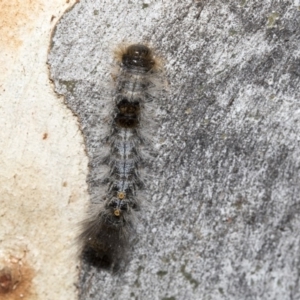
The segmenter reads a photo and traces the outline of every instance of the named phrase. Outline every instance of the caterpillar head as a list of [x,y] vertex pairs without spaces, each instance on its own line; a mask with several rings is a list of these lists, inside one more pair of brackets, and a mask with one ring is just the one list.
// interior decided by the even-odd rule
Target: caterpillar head
[[131,69],[138,70],[142,72],[146,72],[150,71],[153,67],[155,63],[152,52],[147,46],[140,44],[134,44],[127,47],[122,56],[122,64],[129,69]]

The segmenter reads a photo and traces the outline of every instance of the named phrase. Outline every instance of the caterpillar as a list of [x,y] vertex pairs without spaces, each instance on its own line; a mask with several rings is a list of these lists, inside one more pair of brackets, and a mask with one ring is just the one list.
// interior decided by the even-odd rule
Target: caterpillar
[[[153,52],[149,47],[142,44],[133,44],[129,46],[120,48],[114,55],[119,69],[115,77],[115,86],[113,94],[113,103],[109,134],[106,140],[110,153],[102,159],[102,163],[108,167],[109,172],[100,182],[106,189],[104,198],[99,196],[99,202],[90,206],[89,218],[83,222],[82,229],[79,239],[82,243],[82,255],[84,260],[97,267],[117,270],[126,259],[126,254],[130,246],[130,239],[135,230],[134,223],[137,212],[141,210],[141,197],[137,196],[144,187],[144,181],[141,177],[140,171],[148,158],[146,148],[151,144],[144,129],[149,121],[149,105],[155,98],[153,91],[156,85],[156,75],[161,69],[160,61],[154,56]],[[140,150],[144,147],[144,152]]]

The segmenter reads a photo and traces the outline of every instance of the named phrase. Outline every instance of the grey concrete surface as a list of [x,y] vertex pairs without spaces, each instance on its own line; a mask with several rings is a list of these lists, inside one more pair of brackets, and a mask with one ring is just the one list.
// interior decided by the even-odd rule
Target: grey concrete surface
[[[88,154],[92,161],[101,151],[101,142],[109,114],[110,92],[113,87],[109,82],[113,64],[112,50],[121,42],[149,42],[163,59],[169,88],[168,96],[157,101],[160,131],[149,130],[159,138],[158,157],[153,164],[152,179],[148,182],[147,196],[148,202],[138,219],[138,234],[131,253],[131,260],[125,273],[114,275],[83,264],[79,281],[80,299],[159,299],[163,300],[214,299],[300,299],[299,283],[300,229],[299,173],[300,161],[299,137],[300,118],[299,93],[300,79],[300,13],[297,1],[204,0],[200,1],[81,1],[60,20],[54,33],[49,58],[51,73],[57,92],[65,95],[67,104],[80,120]],[[101,166],[94,166],[89,179],[91,184],[90,194],[93,198],[98,192],[93,183],[102,172]]]

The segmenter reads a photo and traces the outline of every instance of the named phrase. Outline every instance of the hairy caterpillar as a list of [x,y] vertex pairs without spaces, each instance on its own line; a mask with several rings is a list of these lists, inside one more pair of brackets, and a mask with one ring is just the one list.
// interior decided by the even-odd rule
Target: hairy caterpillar
[[116,84],[113,99],[113,108],[109,135],[106,140],[110,153],[101,161],[108,166],[109,170],[108,174],[101,182],[106,188],[105,196],[90,208],[90,216],[83,224],[82,232],[79,238],[83,244],[82,258],[98,267],[118,269],[125,256],[129,246],[130,235],[134,230],[134,220],[136,212],[141,208],[140,198],[137,192],[145,187],[140,175],[140,170],[145,160],[141,148],[148,144],[148,139],[143,132],[143,128],[149,121],[147,117],[149,109],[149,103],[154,100],[153,89],[156,85],[155,76],[160,70],[159,61],[155,58],[151,49],[141,44],[134,44],[119,50],[116,55],[119,67],[119,71],[115,79]]

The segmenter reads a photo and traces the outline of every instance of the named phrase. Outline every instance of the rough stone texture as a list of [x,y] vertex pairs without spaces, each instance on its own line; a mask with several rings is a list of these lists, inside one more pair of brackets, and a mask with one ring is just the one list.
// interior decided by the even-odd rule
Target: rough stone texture
[[300,18],[299,3],[291,1],[245,1],[221,0],[149,2],[133,1],[100,1],[82,1],[64,16],[57,26],[50,55],[51,72],[57,91],[66,95],[67,104],[80,119],[88,153],[93,159],[102,146],[100,141],[105,127],[106,103],[111,101],[109,81],[112,59],[112,50],[119,42],[150,42],[164,59],[169,89],[168,97],[157,103],[160,109],[160,132],[152,133],[161,137],[159,156],[154,167],[153,178],[149,185],[149,205],[142,211],[138,239],[132,252],[132,259],[125,273],[115,275],[83,265],[79,287],[82,299],[161,299],[165,300],[202,299],[299,299],[300,216],[299,185],[300,150],[299,146],[300,112],[299,106],[300,66]]
[[78,223],[83,217],[88,195],[86,181],[88,160],[84,150],[84,143],[76,118],[63,102],[63,98],[54,93],[53,86],[49,79],[49,71],[47,65],[47,56],[52,30],[56,22],[66,9],[72,5],[72,1],[58,0],[49,1],[43,0],[0,0],[0,118],[1,122],[0,139],[0,300],[60,300],[73,299],[77,297],[78,258],[74,241],[78,233]]

